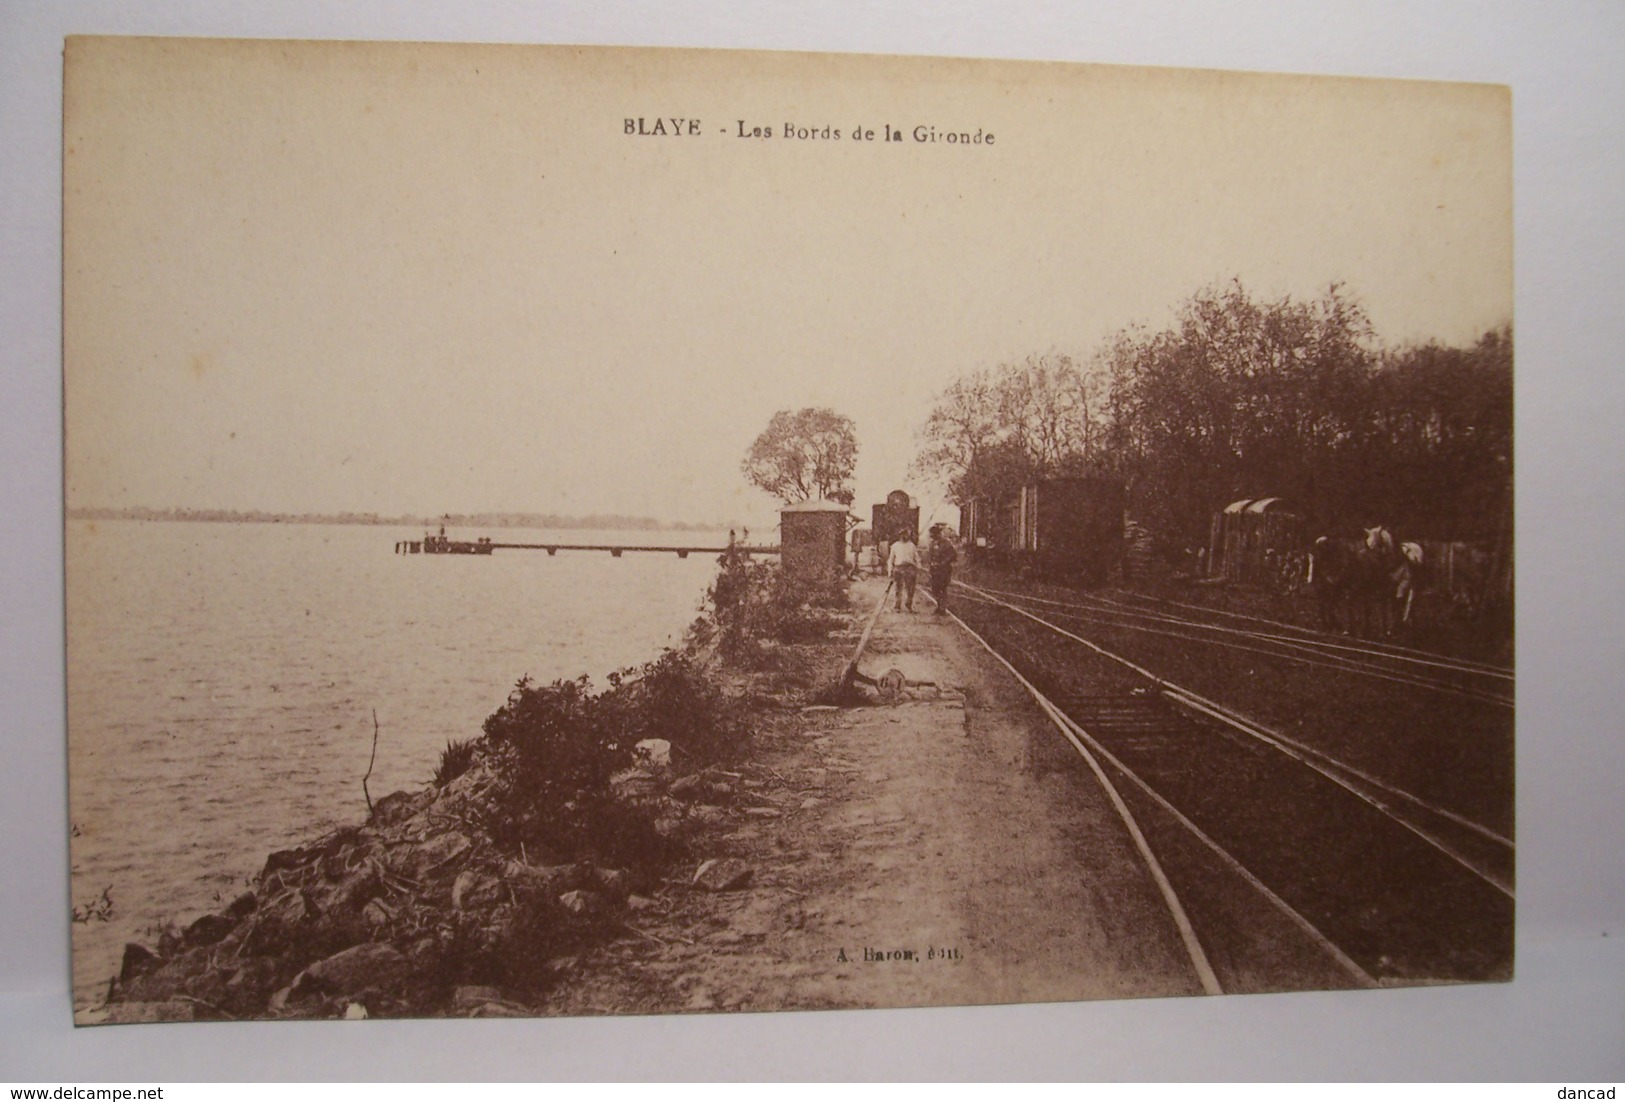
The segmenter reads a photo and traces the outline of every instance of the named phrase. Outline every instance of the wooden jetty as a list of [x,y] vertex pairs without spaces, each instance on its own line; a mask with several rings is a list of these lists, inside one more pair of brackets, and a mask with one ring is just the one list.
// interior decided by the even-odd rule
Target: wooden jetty
[[[620,558],[625,551],[638,552],[673,553],[684,560],[692,553],[721,555],[730,549],[726,546],[717,547],[679,546],[605,545],[521,543],[495,543],[494,547],[504,549],[527,550],[545,550],[551,557],[559,551],[608,551],[613,557]],[[732,549],[747,556],[758,554],[777,554],[779,550],[777,546],[752,546],[735,544]]]
[[[431,536],[421,541],[398,541],[395,546],[396,554],[473,554],[488,555],[497,550],[541,550],[554,557],[559,551],[609,552],[613,558],[620,558],[626,552],[675,554],[679,559],[685,559],[691,554],[723,554],[729,550],[728,546],[627,545],[497,542],[486,536],[472,541],[460,541]],[[735,544],[732,549],[746,556],[779,554],[778,546]]]

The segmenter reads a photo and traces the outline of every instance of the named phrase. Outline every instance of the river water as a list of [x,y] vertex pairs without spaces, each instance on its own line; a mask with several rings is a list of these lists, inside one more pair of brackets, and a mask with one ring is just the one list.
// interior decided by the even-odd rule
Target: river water
[[[422,538],[422,532],[363,526],[99,521],[71,521],[67,533],[68,682],[72,887],[76,906],[111,899],[110,916],[72,925],[75,1002],[80,1008],[98,1002],[128,940],[144,940],[167,919],[186,921],[235,897],[269,853],[365,817],[363,778],[378,723],[377,757],[368,786],[374,798],[427,782],[447,741],[472,737],[523,674],[543,682],[588,673],[599,685],[611,670],[645,661],[681,639],[716,571],[715,556],[643,553],[500,551],[491,556],[395,556],[394,541]],[[491,534],[504,541],[720,546],[726,534],[585,531],[544,533],[510,529]]]

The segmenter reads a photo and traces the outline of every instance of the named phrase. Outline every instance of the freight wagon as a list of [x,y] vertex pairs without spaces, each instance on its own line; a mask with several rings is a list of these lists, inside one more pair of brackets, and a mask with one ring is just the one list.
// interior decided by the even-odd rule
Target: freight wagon
[[1122,483],[1112,479],[1070,477],[1038,480],[1000,498],[975,500],[962,507],[961,537],[970,549],[973,561],[1055,582],[1093,586],[1105,584],[1109,572],[1121,566],[1124,543],[1124,489]]

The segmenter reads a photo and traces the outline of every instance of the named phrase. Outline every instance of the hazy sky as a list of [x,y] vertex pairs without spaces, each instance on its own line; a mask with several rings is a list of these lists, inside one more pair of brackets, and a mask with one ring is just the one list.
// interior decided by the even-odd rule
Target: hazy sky
[[[683,519],[771,517],[772,505],[740,477],[739,458],[776,409],[828,404],[859,427],[859,510],[901,485],[933,504],[939,492],[904,480],[932,395],[965,371],[1054,349],[1082,358],[1128,322],[1162,323],[1198,288],[1239,276],[1256,296],[1312,295],[1339,280],[1365,305],[1382,339],[1466,341],[1512,317],[1509,100],[1498,88],[1031,64],[544,48],[77,40],[69,49],[65,153],[65,340],[69,503],[311,510],[620,512]],[[664,117],[700,120],[698,135],[628,136],[625,119]],[[914,142],[920,125],[996,136],[993,146]],[[840,139],[785,139],[784,123],[842,134]],[[773,129],[772,139],[738,138],[740,124]]]

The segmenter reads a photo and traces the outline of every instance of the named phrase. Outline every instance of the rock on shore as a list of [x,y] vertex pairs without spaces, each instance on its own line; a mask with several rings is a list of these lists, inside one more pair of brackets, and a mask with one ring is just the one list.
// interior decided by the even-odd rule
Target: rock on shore
[[[128,944],[106,1006],[79,1016],[86,1023],[262,1018],[351,1018],[405,1016],[514,1016],[535,1013],[535,1000],[574,965],[574,954],[611,936],[625,936],[624,917],[648,906],[660,886],[649,872],[582,862],[547,864],[502,853],[481,823],[479,797],[496,779],[482,762],[442,789],[385,796],[365,825],[342,828],[302,847],[273,852],[246,892],[223,910],[168,929],[152,944]],[[662,835],[680,842],[720,815],[732,792],[728,776],[713,770],[672,778],[667,756],[656,752],[614,780],[613,797],[654,822]],[[727,890],[747,883],[751,870],[737,861],[710,862],[694,880],[698,890]]]

